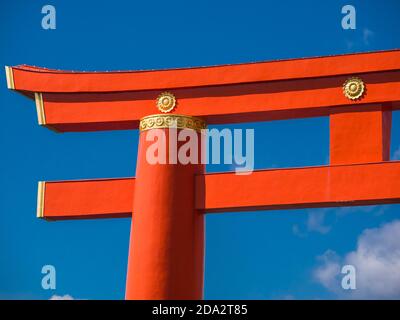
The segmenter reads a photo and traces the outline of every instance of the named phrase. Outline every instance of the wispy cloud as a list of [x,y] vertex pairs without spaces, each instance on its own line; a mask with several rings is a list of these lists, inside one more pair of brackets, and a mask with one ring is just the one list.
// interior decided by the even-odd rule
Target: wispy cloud
[[346,46],[348,50],[353,49],[354,45],[355,45],[354,41],[346,40]]
[[360,32],[357,28],[356,33],[352,34],[353,35],[344,39],[346,47],[349,50],[358,50],[367,46],[369,46],[375,37],[375,32],[368,28],[363,28]]
[[306,237],[307,235],[307,233],[306,232],[302,232],[299,225],[298,224],[294,224],[292,227],[292,231],[294,235],[299,237],[302,238]]
[[314,211],[309,213],[307,221],[307,230],[313,232],[317,232],[323,234],[324,234],[328,233],[331,229],[331,227],[325,224],[325,217],[326,211],[324,210],[317,210],[319,211]]
[[393,160],[400,160],[400,144],[393,154],[392,157]]
[[364,45],[368,45],[370,44],[370,40],[373,38],[375,33],[371,30],[367,28],[364,28],[363,31],[363,41]]
[[57,295],[53,295],[49,300],[74,300],[74,298],[70,295],[67,294],[62,296]]
[[374,36],[375,34],[376,33],[371,30],[367,28],[364,28],[363,31],[363,40],[364,44],[368,46],[370,42],[370,41]]
[[[400,220],[395,220],[378,228],[366,229],[358,238],[356,250],[352,251],[341,257],[331,250],[326,251],[322,256],[318,257],[319,264],[313,271],[314,279],[327,289],[336,294],[339,298],[362,299],[400,299],[400,243],[397,238],[400,233]],[[356,269],[356,290],[343,290],[340,285],[342,275],[340,272],[342,265],[353,265]]]
[[283,295],[282,298],[281,296],[279,300],[296,300],[295,296],[291,294],[286,294],[288,295]]
[[327,250],[323,255],[316,257],[319,264],[313,271],[313,276],[315,280],[330,291],[334,292],[338,294],[340,291],[340,281],[338,278],[340,274],[340,269],[341,259],[335,252],[331,250]]
[[378,205],[371,205],[367,206],[355,206],[336,208],[335,212],[338,217],[346,216],[345,215],[353,213],[372,213],[376,216],[380,216],[380,215],[384,214],[387,207]]
[[334,209],[315,209],[315,210],[308,212],[307,221],[303,229],[297,224],[292,225],[292,231],[294,235],[303,238],[307,236],[309,232],[314,232],[322,234],[327,234],[331,230],[331,226],[327,225],[325,221],[325,217],[326,213]]
[[[335,215],[336,220],[345,216],[349,214],[360,213],[364,213],[371,214],[375,216],[380,216],[384,214],[387,209],[387,206],[373,205],[367,206],[355,206],[331,208],[317,209],[308,212],[307,220],[304,226],[297,224],[292,225],[292,233],[296,236],[303,238],[307,237],[309,233],[313,232],[322,234],[323,235],[328,234],[332,230],[334,223],[328,223],[327,216]],[[330,217],[329,220],[333,220]]]

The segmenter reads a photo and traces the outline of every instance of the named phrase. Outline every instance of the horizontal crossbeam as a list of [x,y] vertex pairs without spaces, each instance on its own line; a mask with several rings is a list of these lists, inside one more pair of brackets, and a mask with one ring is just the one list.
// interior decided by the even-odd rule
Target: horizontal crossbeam
[[[400,202],[400,161],[378,163],[297,168],[262,170],[256,171],[249,175],[239,175],[232,173],[220,173],[200,175],[196,177],[196,208],[207,213],[265,210],[309,208],[388,204]],[[124,217],[131,217],[135,178],[125,178],[123,179],[88,180],[48,182],[39,184],[38,216],[50,220],[95,218]]]
[[400,161],[366,164],[342,165],[299,168],[279,169],[255,171],[250,175],[237,175],[233,173],[209,174],[204,177],[197,177],[197,186],[203,186],[203,193],[197,197],[197,207],[205,208],[207,212],[245,211],[264,210],[310,208],[387,204],[400,202]]
[[69,181],[39,182],[38,189],[38,196],[37,217],[49,220],[81,219],[100,218],[130,217],[132,213],[134,185],[135,178],[121,178],[119,179],[77,180]]
[[[390,111],[400,109],[400,50],[381,52],[316,58],[298,59],[212,67],[151,71],[113,72],[68,72],[25,66],[12,67],[7,69],[9,87],[14,89],[36,100],[39,123],[59,132],[137,129],[141,118],[159,112],[154,102],[161,91],[169,90],[177,97],[177,107],[173,112],[190,116],[198,116],[204,118],[208,124],[214,124],[257,121],[263,121],[322,116],[328,116],[336,112],[370,111],[385,105]],[[342,86],[349,76],[360,76],[365,83],[367,90],[363,98],[357,101],[350,100],[344,96]]]

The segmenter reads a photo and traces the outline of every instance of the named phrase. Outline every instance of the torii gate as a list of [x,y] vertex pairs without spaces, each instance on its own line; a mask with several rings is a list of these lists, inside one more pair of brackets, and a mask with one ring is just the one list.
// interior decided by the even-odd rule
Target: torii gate
[[[329,207],[400,203],[400,161],[389,161],[391,121],[391,112],[400,108],[400,50],[221,66],[150,71],[104,72],[70,72],[27,66],[6,67],[8,87],[35,100],[39,124],[57,132],[141,129],[136,178],[43,182],[39,182],[37,216],[49,220],[121,217],[130,217],[133,211],[127,275],[126,299],[200,299],[203,295],[204,231],[204,213],[231,211]],[[201,129],[206,124],[217,124],[313,117],[330,116],[330,164],[326,166],[264,170],[259,170],[250,175],[237,175],[233,173],[205,174],[203,165],[161,164],[149,165],[144,156],[147,147],[146,134],[155,128],[167,131],[172,119],[177,119],[179,128]],[[167,113],[157,114],[156,100],[160,110]]]

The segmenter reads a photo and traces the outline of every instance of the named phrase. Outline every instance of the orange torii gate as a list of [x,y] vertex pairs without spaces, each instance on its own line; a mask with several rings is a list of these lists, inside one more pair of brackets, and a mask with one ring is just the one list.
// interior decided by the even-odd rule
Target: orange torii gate
[[[391,112],[400,108],[400,50],[209,67],[149,71],[105,72],[70,72],[27,66],[6,67],[8,87],[35,100],[39,124],[57,132],[135,129],[141,128],[136,178],[39,182],[37,217],[52,220],[91,218],[126,217],[133,215],[127,274],[126,299],[201,299],[203,294],[204,213],[231,211],[326,207],[400,203],[400,161],[390,161]],[[155,127],[166,132],[175,119],[179,129],[188,128],[198,131],[207,124],[217,124],[313,117],[330,116],[330,165],[324,166],[254,171],[251,175],[238,175],[231,173],[205,174],[203,164],[148,164],[144,156],[149,143],[145,138]],[[156,103],[163,114],[158,114]]]

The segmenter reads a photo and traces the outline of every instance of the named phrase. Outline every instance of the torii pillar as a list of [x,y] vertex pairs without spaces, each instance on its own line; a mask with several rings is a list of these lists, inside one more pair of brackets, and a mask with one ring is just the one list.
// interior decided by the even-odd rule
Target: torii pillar
[[[147,135],[155,130],[162,130],[166,138],[164,142],[166,148],[168,161],[171,152],[177,156],[176,147],[180,147],[184,142],[174,140],[181,130],[195,130],[198,141],[202,141],[200,130],[205,127],[204,121],[192,117],[159,115],[154,115],[141,120],[141,130],[139,143],[133,211],[138,212],[132,218],[126,293],[126,299],[201,299],[203,295],[204,233],[204,216],[201,210],[196,209],[195,202],[195,176],[204,174],[204,164],[201,164],[201,144],[197,142],[197,164],[183,164],[178,160],[171,164],[149,163],[147,156],[148,147],[154,144],[153,139],[147,139]],[[181,124],[177,129],[169,126],[176,125],[177,120]]]
[[[400,161],[389,161],[391,112],[400,109],[400,50],[210,67],[149,71],[107,72],[77,72],[54,70],[23,65],[6,68],[7,87],[35,100],[39,124],[57,132],[141,129],[137,167],[137,177],[70,181],[39,182],[37,216],[48,220],[132,217],[132,222],[126,290],[126,299],[199,299],[203,297],[204,233],[204,214],[239,211],[350,206],[400,203]],[[324,116],[330,118],[330,164],[312,167],[258,170],[249,175],[237,175],[231,172],[206,174],[202,164],[149,164],[146,158],[149,142],[146,137],[156,130],[171,134],[171,127],[177,130],[190,130],[198,136],[205,125],[289,119]]]

